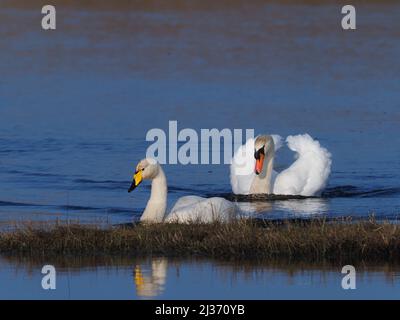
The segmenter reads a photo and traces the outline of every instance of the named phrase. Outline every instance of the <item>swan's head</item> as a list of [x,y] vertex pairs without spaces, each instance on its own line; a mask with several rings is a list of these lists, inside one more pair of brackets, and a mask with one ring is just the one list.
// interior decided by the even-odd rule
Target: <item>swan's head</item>
[[254,148],[255,148],[254,152],[254,156],[256,160],[255,168],[255,172],[257,175],[261,173],[263,168],[264,163],[265,155],[274,150],[274,142],[272,137],[268,135],[260,135],[255,139]]
[[127,192],[129,192],[133,191],[143,180],[150,180],[156,177],[159,171],[159,165],[157,161],[153,159],[149,158],[148,158],[141,160],[136,167],[135,172],[133,176],[133,180],[131,185]]

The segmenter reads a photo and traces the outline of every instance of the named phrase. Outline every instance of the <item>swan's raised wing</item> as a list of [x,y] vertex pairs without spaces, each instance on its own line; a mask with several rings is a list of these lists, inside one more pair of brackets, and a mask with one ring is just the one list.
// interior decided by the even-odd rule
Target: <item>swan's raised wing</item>
[[328,180],[331,169],[331,155],[326,148],[322,147],[319,142],[311,138],[311,136],[307,134],[302,135],[288,136],[286,140],[289,148],[296,153],[296,160],[291,166],[280,173],[276,178],[273,192],[274,194],[311,196],[319,194],[325,187]]
[[[250,192],[251,185],[255,176],[254,169],[255,165],[254,150],[254,141],[256,141],[252,138],[247,140],[245,144],[239,147],[234,154],[230,168],[230,178],[232,190],[234,194],[249,194]],[[282,147],[282,137],[278,135],[271,135],[274,141],[275,151]],[[273,180],[277,173],[274,170],[273,175]]]
[[250,188],[255,175],[254,170],[255,163],[254,152],[254,139],[252,138],[247,140],[245,144],[239,147],[234,154],[230,168],[230,175],[231,185],[233,193],[238,194],[249,194]]

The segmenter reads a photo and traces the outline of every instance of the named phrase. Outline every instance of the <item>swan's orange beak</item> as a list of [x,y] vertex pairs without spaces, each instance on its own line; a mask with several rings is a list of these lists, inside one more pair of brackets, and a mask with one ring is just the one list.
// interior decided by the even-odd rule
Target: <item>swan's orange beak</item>
[[255,171],[256,174],[258,175],[262,172],[264,160],[265,155],[262,153],[260,153],[258,158],[256,158]]

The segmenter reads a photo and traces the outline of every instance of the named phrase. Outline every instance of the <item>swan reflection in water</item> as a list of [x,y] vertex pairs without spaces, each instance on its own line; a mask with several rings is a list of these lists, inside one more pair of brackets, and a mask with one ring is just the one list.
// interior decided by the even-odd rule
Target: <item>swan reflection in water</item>
[[[133,273],[137,298],[148,299],[160,298],[165,299],[196,299],[229,297],[230,298],[242,298],[246,296],[251,299],[285,298],[288,291],[291,297],[298,298],[304,296],[304,290],[315,291],[333,298],[339,298],[332,288],[337,288],[340,271],[335,262],[300,261],[274,260],[251,260],[229,261],[205,259],[193,259],[161,258],[157,257],[136,262]],[[387,263],[378,265],[361,263],[359,267],[358,280],[366,286],[370,286],[370,293],[372,297],[376,289],[370,284],[376,282],[382,284],[386,284],[389,289],[398,286],[400,277],[400,268],[398,264]],[[167,288],[167,275],[169,283],[173,284],[173,288]],[[211,283],[213,289],[212,293],[208,290]],[[186,270],[181,273],[179,269]],[[170,269],[176,269],[176,273]]]
[[145,264],[136,265],[134,269],[134,279],[137,296],[142,297],[155,297],[160,295],[164,292],[167,275],[168,262],[167,258],[154,258],[151,262],[151,270],[147,269]]
[[308,199],[295,200],[277,201],[275,204],[275,210],[281,210],[291,212],[295,215],[314,215],[327,214],[329,206],[326,200],[321,198],[306,198]]
[[322,215],[327,213],[329,208],[328,203],[326,199],[318,198],[308,198],[306,199],[292,199],[284,200],[266,201],[244,202],[238,202],[237,204],[244,215],[254,218],[261,214],[278,213],[279,211],[283,211],[292,215],[295,216]]

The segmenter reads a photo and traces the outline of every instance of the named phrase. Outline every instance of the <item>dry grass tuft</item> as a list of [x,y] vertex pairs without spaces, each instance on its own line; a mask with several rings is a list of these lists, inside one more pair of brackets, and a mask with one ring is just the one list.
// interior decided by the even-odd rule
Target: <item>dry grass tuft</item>
[[229,259],[283,259],[313,261],[331,260],[374,261],[400,261],[400,224],[378,223],[374,220],[358,222],[347,220],[329,222],[322,220],[300,222],[287,221],[280,224],[262,221],[241,220],[230,223],[196,224],[181,225],[175,224],[164,224],[124,226],[102,228],[97,226],[71,225],[26,226],[12,231],[0,233],[0,253],[6,254],[41,255],[119,255],[140,256],[152,254],[184,257],[195,256]]

